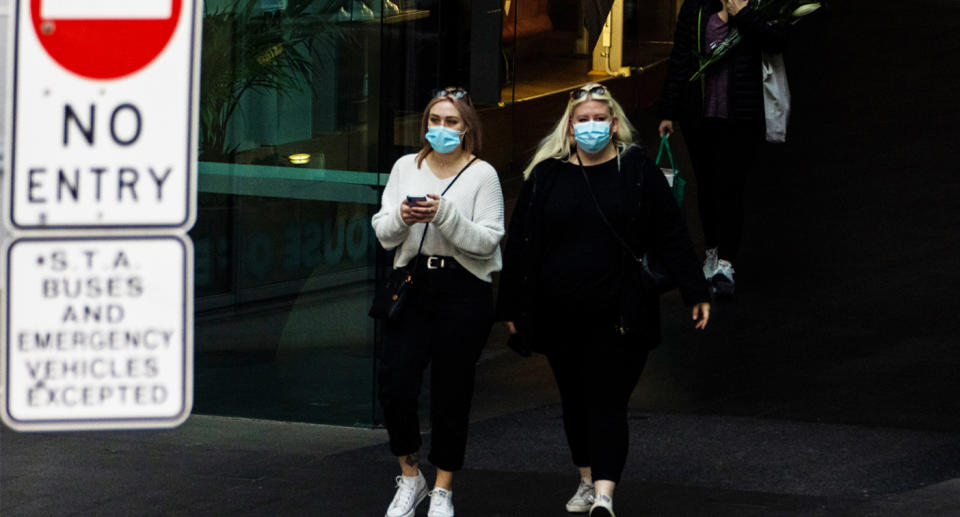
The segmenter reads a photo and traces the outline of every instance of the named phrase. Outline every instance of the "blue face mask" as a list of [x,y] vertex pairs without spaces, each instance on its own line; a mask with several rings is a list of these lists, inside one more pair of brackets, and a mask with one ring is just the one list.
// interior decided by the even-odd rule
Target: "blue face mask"
[[576,140],[582,150],[589,153],[596,153],[604,149],[610,141],[611,137],[610,132],[610,127],[611,123],[608,121],[587,121],[574,124],[574,132]]
[[439,153],[449,153],[456,149],[461,144],[461,137],[460,132],[443,126],[429,126],[427,131],[425,137],[433,149]]

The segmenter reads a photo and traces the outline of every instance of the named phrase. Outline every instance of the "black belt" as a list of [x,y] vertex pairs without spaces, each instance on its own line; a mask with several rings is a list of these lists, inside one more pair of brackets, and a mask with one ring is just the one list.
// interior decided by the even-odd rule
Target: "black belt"
[[463,270],[463,268],[453,257],[447,256],[424,256],[422,255],[418,257],[417,269],[438,270],[444,269],[449,270]]

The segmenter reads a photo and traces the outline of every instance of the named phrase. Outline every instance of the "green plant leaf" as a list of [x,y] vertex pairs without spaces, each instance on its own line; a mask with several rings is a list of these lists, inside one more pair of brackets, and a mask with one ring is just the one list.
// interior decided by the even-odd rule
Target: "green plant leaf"
[[227,125],[235,114],[243,95],[255,91],[275,91],[283,95],[313,87],[312,75],[328,71],[333,65],[333,50],[337,44],[355,44],[343,27],[330,19],[339,4],[331,0],[288,0],[286,9],[269,12],[260,11],[260,0],[238,0],[224,8],[211,8],[204,12],[200,100],[200,146],[201,160],[224,160],[236,151],[236,146],[228,148],[226,144]]

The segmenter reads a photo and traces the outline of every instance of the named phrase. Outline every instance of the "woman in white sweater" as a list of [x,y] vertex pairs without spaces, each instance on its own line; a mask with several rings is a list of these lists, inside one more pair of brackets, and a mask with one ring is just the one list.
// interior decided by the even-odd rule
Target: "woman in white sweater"
[[394,165],[382,198],[382,207],[371,219],[377,238],[386,249],[396,249],[393,267],[411,270],[415,280],[408,301],[398,319],[384,322],[384,345],[379,374],[379,392],[392,453],[398,457],[402,475],[397,477],[397,490],[386,517],[411,517],[427,494],[427,485],[419,466],[420,433],[417,401],[424,369],[431,364],[431,405],[432,441],[428,459],[437,469],[437,478],[431,495],[429,517],[453,516],[452,491],[453,472],[462,468],[476,363],[494,320],[490,274],[501,269],[500,241],[504,234],[504,205],[498,175],[492,166],[476,157],[481,145],[480,121],[466,91],[460,88],[440,89],[426,107],[421,124],[421,151],[401,157]]

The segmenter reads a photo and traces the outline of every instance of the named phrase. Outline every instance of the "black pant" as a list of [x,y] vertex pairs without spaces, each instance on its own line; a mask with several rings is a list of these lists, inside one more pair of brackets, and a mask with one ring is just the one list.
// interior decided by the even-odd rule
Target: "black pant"
[[615,333],[613,320],[581,314],[554,315],[552,329],[544,325],[548,360],[554,374],[561,397],[564,428],[574,464],[579,467],[591,467],[592,479],[619,482],[628,452],[629,438],[627,411],[629,400],[646,362],[647,348],[625,345]]
[[475,364],[488,337],[493,320],[492,286],[462,269],[445,269],[431,270],[421,267],[414,274],[414,290],[399,320],[384,324],[384,346],[379,374],[379,395],[389,436],[391,451],[396,457],[416,453],[421,445],[418,411],[418,402],[423,372],[429,362],[431,366],[430,412],[432,431],[432,448],[428,458],[434,466],[451,472],[462,468],[467,436],[468,420],[474,386]]
[[757,123],[733,121],[725,119],[707,118],[698,125],[684,125],[684,133],[698,185],[698,206],[707,249],[717,247],[719,258],[733,262],[739,249],[743,231],[744,209],[744,191],[747,172],[752,168],[759,142]]

